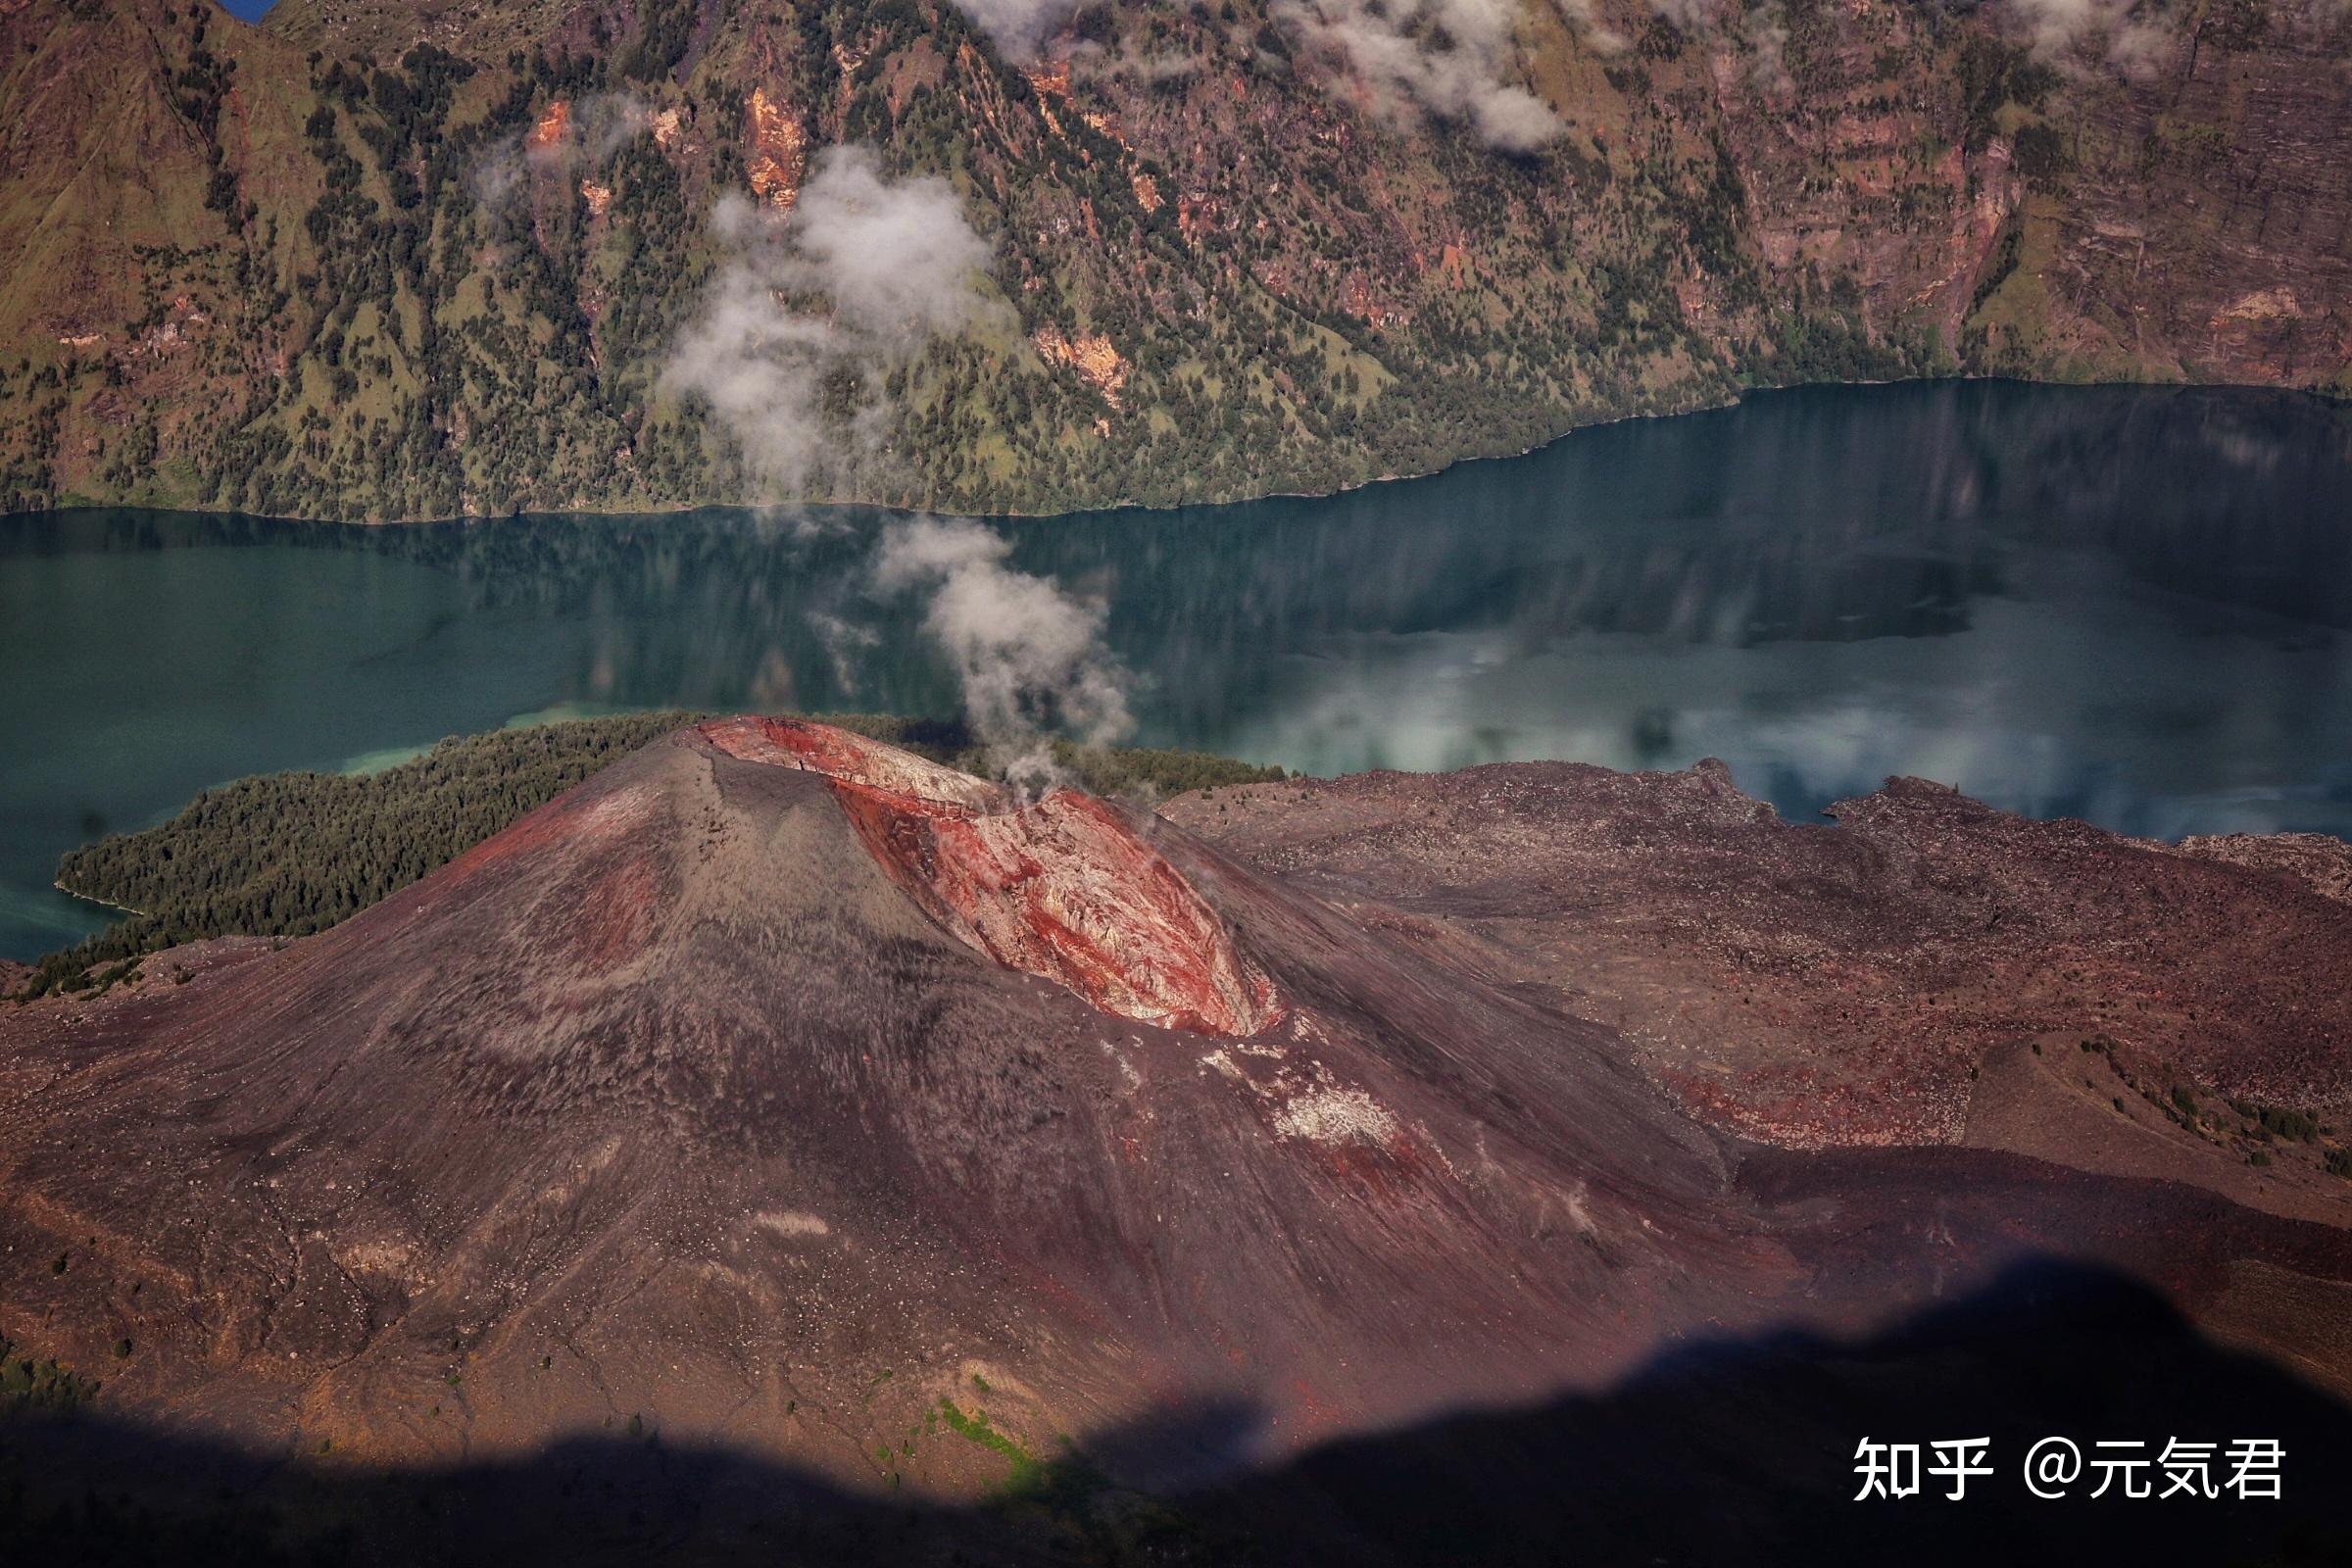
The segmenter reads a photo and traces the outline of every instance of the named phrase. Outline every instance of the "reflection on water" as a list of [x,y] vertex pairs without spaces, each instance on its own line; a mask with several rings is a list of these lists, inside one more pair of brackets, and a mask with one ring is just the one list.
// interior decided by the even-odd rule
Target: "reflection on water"
[[[2352,825],[2352,413],[2290,395],[1972,383],[1771,393],[1731,411],[1585,431],[1534,456],[1321,500],[1004,522],[1017,565],[1106,604],[1113,648],[1143,678],[1140,737],[1324,771],[1555,756],[1632,768],[1725,757],[1743,786],[1798,815],[1903,771],[1943,779],[2005,807],[2151,833]],[[45,887],[57,854],[94,831],[148,822],[202,785],[263,768],[380,764],[438,736],[534,715],[654,706],[952,710],[955,688],[903,604],[876,600],[863,580],[878,514],[843,510],[811,517],[728,512],[365,529],[111,511],[0,522],[0,643],[14,698],[0,723],[0,954],[41,951],[93,918]]]

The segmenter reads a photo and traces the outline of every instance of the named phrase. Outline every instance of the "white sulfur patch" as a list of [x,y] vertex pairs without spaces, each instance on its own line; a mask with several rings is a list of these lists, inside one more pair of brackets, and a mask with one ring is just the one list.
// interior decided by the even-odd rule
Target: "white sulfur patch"
[[1302,1137],[1321,1144],[1367,1143],[1386,1146],[1397,1140],[1399,1125],[1396,1116],[1364,1090],[1316,1087],[1288,1100],[1275,1118],[1276,1131],[1285,1137]]
[[1115,1064],[1120,1074],[1123,1094],[1131,1096],[1143,1087],[1144,1079],[1137,1067],[1112,1041],[1105,1040],[1099,1043],[1102,1050]]

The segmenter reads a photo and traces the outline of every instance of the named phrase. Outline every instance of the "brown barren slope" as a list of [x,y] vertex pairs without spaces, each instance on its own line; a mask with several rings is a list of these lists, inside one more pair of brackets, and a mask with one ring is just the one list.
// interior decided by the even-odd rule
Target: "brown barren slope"
[[1377,774],[1184,798],[1167,814],[1231,853],[1337,901],[1372,900],[1402,914],[1399,930],[1433,952],[1453,948],[1625,1032],[1647,1070],[1694,1111],[1748,1136],[1796,1146],[1953,1142],[1966,1123],[1972,1070],[1988,1049],[2049,1036],[2074,1052],[2082,1038],[2111,1037],[2114,1060],[2152,1084],[2343,1114],[2352,1108],[2352,909],[2282,864],[2326,870],[2297,841],[2218,841],[2175,849],[2066,821],[2037,822],[1996,811],[1938,784],[1908,778],[1831,808],[1837,827],[1787,824],[1711,760],[1680,774],[1624,774],[1565,763],[1506,764],[1443,775]]
[[[1161,819],[1063,792],[1027,804],[856,736],[738,719],[660,740],[378,906],[284,950],[231,942],[182,956],[192,975],[0,1014],[0,1333],[109,1373],[106,1407],[129,1420],[383,1462],[485,1460],[625,1426],[786,1458],[853,1487],[966,1494],[1003,1471],[987,1446],[939,1438],[940,1406],[985,1387],[994,1419],[1041,1451],[1205,1404],[1253,1409],[1212,1468],[1463,1407],[1508,1408],[1610,1382],[1691,1335],[1809,1328],[1859,1334],[2045,1254],[2122,1269],[2217,1331],[2347,1382],[2328,1325],[2352,1257],[2340,1224],[2261,1212],[2200,1188],[1968,1150],[1788,1152],[1742,1142],[1753,1067],[1781,1126],[1818,1082],[1809,1133],[1887,1138],[1965,1092],[1966,1030],[1899,1036],[1916,1093],[1825,1021],[1863,996],[1919,1026],[1976,962],[1962,936],[2022,921],[2063,953],[2067,886],[2125,908],[2150,884],[2266,919],[2279,988],[2343,938],[2342,909],[2261,874],[1992,814],[1910,785],[1820,831],[1781,827],[1712,771],[1635,778],[1547,766],[1275,786],[1178,801]],[[1205,1455],[1142,1446],[1107,1458],[1129,1480],[1196,1473]],[[2265,1068],[2219,1040],[2215,1069],[2305,1074],[2331,1066],[2317,1037]],[[1725,967],[1766,929],[1807,947],[1809,965]],[[2133,927],[2086,996],[2165,961]],[[1896,987],[1902,953],[1931,954],[1937,1001]],[[1716,1065],[1707,1095],[1678,1049],[1700,1039]],[[1717,1025],[1763,1004],[1771,1031]]]

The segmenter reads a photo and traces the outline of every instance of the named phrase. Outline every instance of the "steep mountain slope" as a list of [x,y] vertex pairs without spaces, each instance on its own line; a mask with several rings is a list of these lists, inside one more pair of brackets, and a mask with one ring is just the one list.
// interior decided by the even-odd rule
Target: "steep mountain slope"
[[[1151,846],[1120,811],[1087,803],[1081,824],[1106,852],[1059,887],[998,876],[1004,918],[974,924],[1097,937],[1093,969],[1145,993],[1227,966],[1257,978],[1251,1012],[1184,1031],[1080,1000],[1057,964],[1002,965],[923,890],[974,885],[952,857],[877,858],[872,808],[923,798],[734,755],[757,736],[724,728],[658,744],[348,924],[282,954],[247,957],[109,1018],[102,1046],[74,1028],[7,1055],[10,1327],[86,1325],[140,1348],[109,1383],[138,1406],[262,1434],[291,1426],[385,1456],[489,1451],[642,1412],[671,1434],[783,1448],[843,1476],[950,1485],[989,1456],[953,1441],[899,1450],[944,1398],[994,1386],[996,1413],[1030,1438],[1111,1427],[1165,1398],[1276,1391],[1275,1443],[1484,1392],[1504,1396],[1538,1364],[1606,1366],[1640,1341],[1634,1323],[1713,1299],[1742,1248],[1702,1231],[1697,1213],[1725,1179],[1718,1155],[1578,1032],[1413,960],[1384,963],[1334,916],[1181,845]],[[1054,799],[981,810],[1032,863],[1074,853]],[[149,1152],[96,1168],[83,1155],[98,1145]],[[937,778],[929,763],[884,751],[901,777]]]
[[[1531,4],[1499,41],[1396,33],[1404,76],[1382,75],[1330,7],[1085,8],[1041,40],[994,41],[943,0],[875,6],[542,3],[472,7],[285,0],[258,32],[198,2],[27,0],[0,19],[0,99],[22,264],[0,305],[0,492],[21,505],[106,496],[370,517],[829,494],[958,508],[1037,509],[1323,488],[1528,445],[1580,420],[1722,399],[1745,383],[1957,368],[2048,375],[2221,379],[2343,388],[2352,350],[2352,161],[2340,156],[2352,18],[2324,0],[2194,6],[2128,33],[2050,38],[2025,14],[1892,4],[1557,10]],[[840,337],[850,306],[780,280],[798,315],[776,316],[742,249],[761,219],[712,220],[729,192],[781,220],[837,147],[874,148],[882,185],[934,172],[987,260],[954,331]],[[822,361],[775,380],[733,353],[761,331],[828,342]]]
[[279,85],[302,67],[293,50],[214,9],[41,4],[0,9],[0,318],[6,324],[5,405],[12,437],[0,503],[37,504],[52,484],[43,471],[79,475],[92,493],[136,497],[192,494],[201,481],[194,463],[220,439],[223,413],[285,368],[294,322],[280,318],[298,260],[291,233],[324,187],[299,137],[300,109]]
[[[1002,1480],[1005,1461],[1075,1455],[1154,1488],[1461,1406],[1515,1405],[1608,1381],[1691,1334],[1865,1330],[2043,1251],[2125,1269],[2235,1342],[2295,1355],[2306,1376],[2352,1388],[2336,1301],[2352,1268],[2342,1207],[2262,1212],[2187,1184],[2107,1178],[1961,1150],[1838,1157],[1758,1152],[1706,1129],[1651,1085],[1626,1037],[1510,969],[1506,947],[1440,938],[1421,913],[1360,897],[1327,902],[1152,817],[1061,791],[1029,803],[842,731],[737,719],[660,740],[370,910],[289,948],[235,942],[176,956],[187,979],[0,1014],[0,1334],[106,1376],[112,1417],[368,1465],[488,1459],[621,1428],[788,1459],[847,1485],[963,1495]],[[1250,1409],[1222,1436],[1110,1444],[1185,1410]]]

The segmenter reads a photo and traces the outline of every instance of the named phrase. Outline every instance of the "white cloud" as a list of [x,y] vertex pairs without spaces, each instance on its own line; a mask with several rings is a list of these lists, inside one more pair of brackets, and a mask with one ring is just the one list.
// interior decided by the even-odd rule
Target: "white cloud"
[[2179,42],[2178,17],[2168,13],[2164,0],[2008,0],[2008,11],[2026,25],[2035,51],[2049,58],[2080,58],[2085,48],[2130,74],[2153,70],[2169,56]]
[[1752,79],[1767,92],[1784,93],[1792,90],[1794,83],[1787,66],[1786,49],[1788,39],[1786,5],[1774,1],[1747,12],[1740,31],[1749,51]]
[[956,334],[1004,313],[980,287],[991,247],[968,223],[953,187],[936,175],[891,180],[870,149],[844,146],[819,154],[792,211],[781,218],[735,194],[721,199],[713,229],[736,253],[721,266],[668,358],[664,385],[702,398],[739,445],[756,473],[780,496],[803,496],[875,456],[886,415],[875,394],[883,371],[909,359],[932,339]]
[[1654,14],[1671,23],[1684,31],[1695,33],[1708,31],[1716,24],[1720,0],[1646,0],[1647,8]]
[[[1377,115],[1405,123],[1427,116],[1467,124],[1489,145],[1516,152],[1532,151],[1556,138],[1565,128],[1557,116],[1532,92],[1503,78],[1513,57],[1518,0],[1275,0],[1270,13],[1301,42],[1328,87],[1360,96]],[[954,0],[957,7],[1010,61],[1029,63],[1084,10],[1085,0]],[[1152,62],[1144,79],[1191,72],[1192,61],[1168,56]]]
[[1565,129],[1558,116],[1530,90],[1503,79],[1514,59],[1518,0],[1277,0],[1272,14],[1295,34],[1334,90],[1357,92],[1376,115],[1408,123],[1426,115],[1466,124],[1488,145],[1513,152],[1530,152],[1555,139]]
[[1594,0],[1556,0],[1557,9],[1574,30],[1582,34],[1588,43],[1603,54],[1615,54],[1628,46],[1629,41],[1625,35],[1608,25],[1601,18]]
[[1083,0],[955,0],[956,7],[994,41],[1004,58],[1021,64],[1035,59],[1044,43],[1067,25],[1083,5]]
[[783,285],[817,289],[833,301],[843,321],[867,336],[909,341],[954,332],[975,322],[989,309],[975,282],[991,259],[991,247],[966,222],[959,198],[947,180],[934,174],[891,181],[871,149],[844,146],[821,153],[786,223],[780,237],[778,278]]

